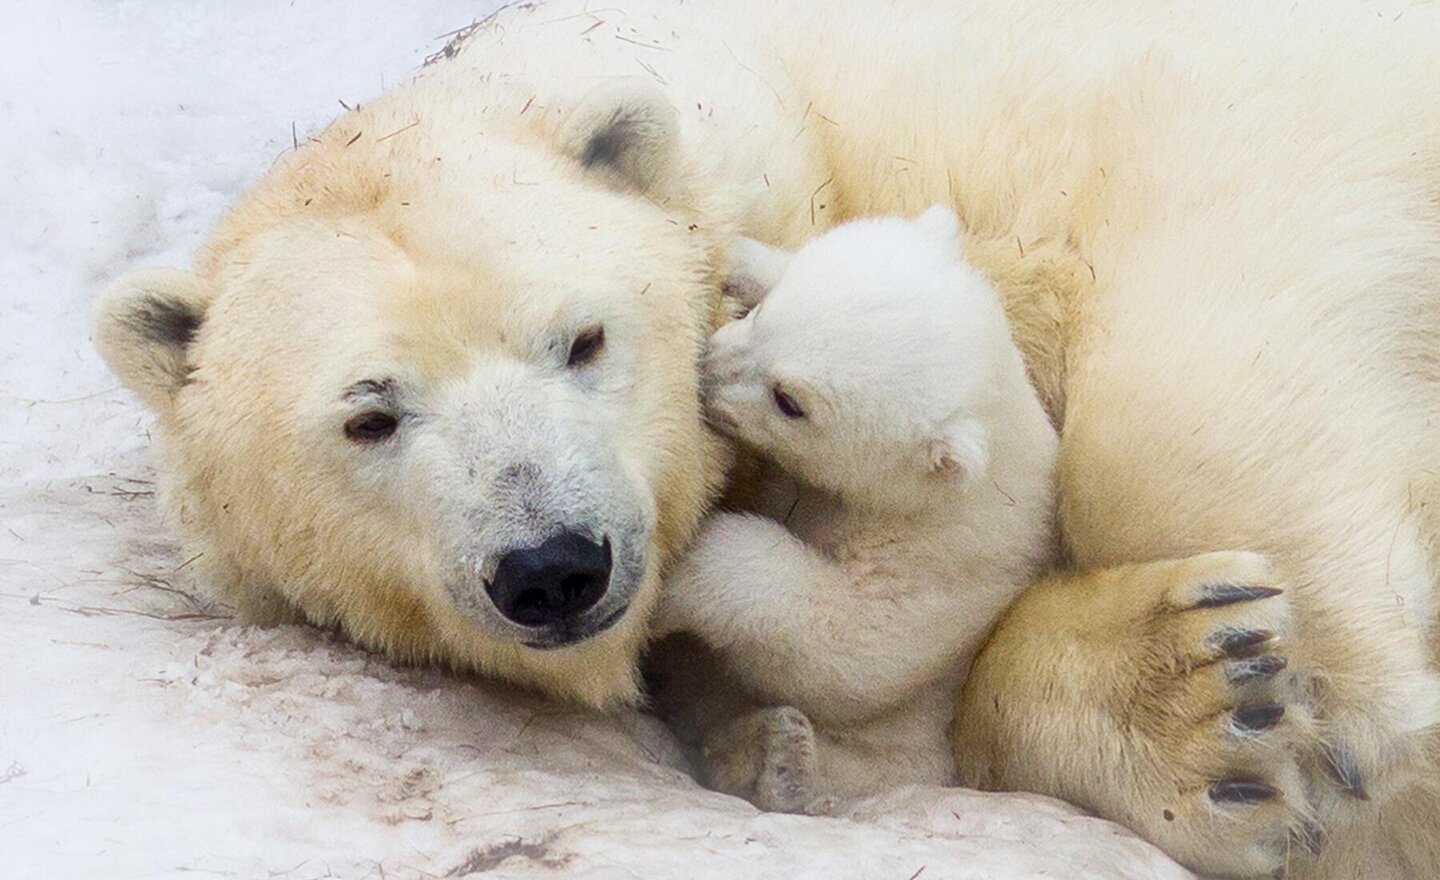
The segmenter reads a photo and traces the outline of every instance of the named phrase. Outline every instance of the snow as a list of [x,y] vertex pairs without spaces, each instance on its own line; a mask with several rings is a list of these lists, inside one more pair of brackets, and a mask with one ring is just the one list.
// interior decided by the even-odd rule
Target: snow
[[695,785],[666,730],[640,712],[593,716],[484,682],[429,670],[396,668],[313,628],[245,628],[196,597],[179,552],[156,519],[145,413],[105,370],[88,343],[88,305],[98,288],[131,265],[183,264],[219,215],[283,150],[341,110],[406,77],[445,33],[487,13],[494,3],[459,0],[305,0],[299,2],[4,0],[0,14],[0,455],[0,878],[323,877],[502,876],[506,877],[1121,878],[1176,880],[1190,876],[1130,833],[1046,798],[933,789],[895,792],[864,805],[846,820],[767,815]]

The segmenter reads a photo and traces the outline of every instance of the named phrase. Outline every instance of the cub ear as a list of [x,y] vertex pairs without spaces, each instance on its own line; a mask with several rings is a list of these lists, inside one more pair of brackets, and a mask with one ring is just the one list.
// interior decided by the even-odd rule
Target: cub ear
[[585,167],[603,175],[615,186],[652,194],[673,174],[677,161],[680,137],[678,112],[657,85],[649,79],[637,76],[622,78],[595,88],[580,100],[564,124],[563,147]]
[[172,269],[144,269],[129,273],[112,284],[94,303],[92,314],[92,336],[97,349],[117,377],[157,412],[166,412],[173,404],[173,395],[185,381],[188,369],[187,351],[201,327],[212,294],[207,284],[194,273]]
[[736,239],[731,246],[728,270],[723,286],[723,292],[734,299],[747,310],[754,309],[779,282],[792,256],[790,252],[769,246],[753,239],[741,237]]
[[984,475],[988,468],[988,433],[981,420],[970,418],[956,418],[942,425],[939,432],[925,441],[925,457],[930,473],[939,478],[957,482],[968,483]]
[[954,210],[942,204],[934,204],[913,221],[927,234],[940,241],[959,247],[960,226],[958,217]]

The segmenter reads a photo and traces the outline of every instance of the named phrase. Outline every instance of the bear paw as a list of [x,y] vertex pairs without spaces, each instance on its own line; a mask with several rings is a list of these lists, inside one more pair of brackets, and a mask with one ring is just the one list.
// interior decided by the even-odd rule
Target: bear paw
[[1247,553],[1214,553],[1183,559],[1120,567],[1043,582],[1022,594],[972,668],[955,728],[957,769],[963,784],[993,789],[1032,791],[1064,798],[1131,827],[1193,870],[1221,877],[1271,877],[1320,849],[1322,840],[1310,797],[1325,783],[1313,769],[1318,748],[1308,681],[1285,647],[1295,631],[1287,588],[1263,557]]
[[1122,729],[1148,758],[1129,810],[1156,843],[1206,872],[1229,876],[1277,875],[1297,857],[1318,852],[1322,840],[1308,803],[1309,784],[1300,765],[1315,736],[1303,679],[1285,655],[1286,638],[1293,632],[1289,599],[1261,556],[1228,552],[1185,560],[1160,573],[1158,599],[1136,623],[1141,638],[1134,641],[1134,672],[1118,709]]
[[825,800],[818,795],[817,741],[813,726],[804,713],[793,707],[784,706],[759,709],[713,731],[706,737],[703,751],[707,776],[712,789],[743,797],[762,810],[791,813],[811,813],[824,809]]

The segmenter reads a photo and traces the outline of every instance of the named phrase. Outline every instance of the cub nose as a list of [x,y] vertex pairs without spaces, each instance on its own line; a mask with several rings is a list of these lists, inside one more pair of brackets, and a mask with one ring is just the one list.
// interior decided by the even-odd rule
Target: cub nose
[[565,531],[552,537],[537,546],[509,551],[499,561],[492,581],[486,583],[486,590],[495,606],[505,618],[523,626],[536,627],[551,625],[584,612],[597,604],[607,590],[612,564],[611,546],[608,537],[598,544],[579,532]]

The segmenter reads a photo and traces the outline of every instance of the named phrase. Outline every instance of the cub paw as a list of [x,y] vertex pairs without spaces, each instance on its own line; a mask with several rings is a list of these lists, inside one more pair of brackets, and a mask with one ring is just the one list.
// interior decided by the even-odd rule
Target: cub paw
[[818,795],[817,743],[813,726],[803,712],[792,707],[770,707],[752,712],[716,729],[706,736],[703,749],[704,764],[709,785],[716,790],[744,798],[762,810],[792,813],[813,813],[824,808],[825,800]]

